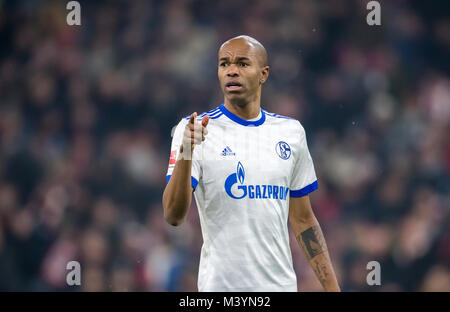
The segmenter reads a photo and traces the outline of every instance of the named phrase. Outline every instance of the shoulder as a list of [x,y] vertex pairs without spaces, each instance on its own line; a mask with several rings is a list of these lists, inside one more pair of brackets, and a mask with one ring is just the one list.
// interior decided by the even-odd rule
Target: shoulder
[[302,125],[299,120],[296,119],[288,116],[285,116],[270,112],[266,110],[262,109],[266,116],[266,120],[270,122],[280,124],[284,126],[286,126],[295,131],[299,131],[303,133],[304,133],[304,129]]
[[301,145],[306,141],[306,133],[304,128],[301,122],[294,118],[273,113],[263,110],[266,115],[266,119],[273,124],[288,137],[292,138],[294,142],[296,142]]
[[280,125],[296,128],[299,126],[301,127],[300,123],[297,119],[287,116],[285,116],[270,112],[264,109],[262,109],[266,117],[266,119],[269,123],[282,124]]
[[285,116],[270,112],[262,108],[261,109],[269,119],[273,118],[275,119],[286,120],[299,121],[294,118],[287,116]]

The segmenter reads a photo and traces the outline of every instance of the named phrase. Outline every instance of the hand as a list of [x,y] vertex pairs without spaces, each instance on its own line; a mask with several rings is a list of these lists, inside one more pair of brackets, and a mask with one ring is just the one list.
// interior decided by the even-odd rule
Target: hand
[[186,125],[181,146],[180,147],[180,155],[185,151],[191,153],[186,156],[192,156],[193,151],[195,146],[201,144],[205,139],[208,132],[206,128],[209,121],[209,116],[205,115],[202,119],[201,123],[196,121],[197,114],[195,111],[190,117],[188,124]]

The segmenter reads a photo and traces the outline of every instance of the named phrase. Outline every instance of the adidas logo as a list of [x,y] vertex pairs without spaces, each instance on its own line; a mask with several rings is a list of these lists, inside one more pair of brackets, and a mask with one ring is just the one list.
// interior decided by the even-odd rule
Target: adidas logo
[[221,153],[222,156],[233,156],[236,154],[227,146]]

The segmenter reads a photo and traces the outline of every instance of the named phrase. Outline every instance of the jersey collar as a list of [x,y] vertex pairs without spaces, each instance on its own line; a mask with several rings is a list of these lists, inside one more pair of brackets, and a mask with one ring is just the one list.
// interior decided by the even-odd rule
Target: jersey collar
[[224,114],[233,121],[244,126],[257,126],[262,125],[265,121],[265,114],[264,110],[261,109],[261,115],[260,119],[253,121],[249,121],[241,118],[231,112],[225,107],[224,102],[219,108],[223,113]]

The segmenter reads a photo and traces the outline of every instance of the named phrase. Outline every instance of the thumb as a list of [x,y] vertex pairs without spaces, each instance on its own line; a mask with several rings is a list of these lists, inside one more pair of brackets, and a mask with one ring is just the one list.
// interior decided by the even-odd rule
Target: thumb
[[206,127],[208,124],[209,120],[209,116],[207,115],[205,115],[202,119],[202,120],[201,122],[203,127]]

